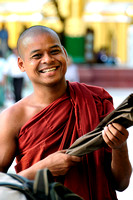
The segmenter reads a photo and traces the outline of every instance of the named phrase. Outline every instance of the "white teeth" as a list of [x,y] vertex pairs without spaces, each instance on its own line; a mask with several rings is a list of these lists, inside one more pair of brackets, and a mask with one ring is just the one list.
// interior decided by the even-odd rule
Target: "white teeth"
[[54,68],[47,69],[42,71],[44,73],[56,70],[55,66]]

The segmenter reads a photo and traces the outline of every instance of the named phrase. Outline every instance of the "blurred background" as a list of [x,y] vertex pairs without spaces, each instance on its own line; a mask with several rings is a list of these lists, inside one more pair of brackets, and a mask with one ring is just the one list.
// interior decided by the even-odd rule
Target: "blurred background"
[[[16,48],[17,40],[20,34],[29,27],[33,25],[45,25],[55,30],[58,34],[62,42],[68,53],[70,60],[66,76],[67,80],[82,82],[89,84],[101,86],[105,88],[114,98],[114,105],[115,107],[121,103],[129,94],[133,92],[133,0],[70,0],[0,0],[0,111],[6,108],[32,92],[32,87],[26,75],[21,73],[17,68],[17,55]],[[130,184],[127,190],[121,193],[118,193],[118,199],[123,200],[133,200],[133,175]],[[130,159],[133,165],[133,129],[132,126],[129,130],[129,137],[128,142]],[[13,167],[9,170],[13,171]]]

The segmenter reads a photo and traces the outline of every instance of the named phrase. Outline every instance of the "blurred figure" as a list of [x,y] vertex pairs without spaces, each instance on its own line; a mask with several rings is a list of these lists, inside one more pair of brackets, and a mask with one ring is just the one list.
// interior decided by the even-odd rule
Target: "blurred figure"
[[109,55],[108,54],[108,58],[106,64],[108,66],[112,66],[120,64],[120,61],[118,57],[117,59],[117,55],[116,57],[113,53]]
[[107,62],[108,58],[107,53],[107,49],[104,47],[102,47],[98,52],[96,56],[96,62],[100,64],[105,64]]
[[4,106],[5,96],[5,84],[4,71],[6,64],[6,60],[3,56],[2,51],[0,51],[0,107],[3,106]]
[[5,27],[5,25],[6,24],[2,23],[2,27],[0,31],[0,49],[2,52],[4,58],[6,58],[6,56],[8,49],[8,32]]
[[108,66],[113,66],[117,64],[118,63],[117,59],[115,55],[112,54],[114,53],[110,54],[108,52],[108,48],[106,47],[102,47],[98,52],[96,55],[96,63],[102,64],[106,64]]
[[25,73],[22,73],[19,68],[17,63],[17,59],[18,55],[17,48],[14,48],[12,51],[11,56],[10,54],[8,58],[7,59],[7,65],[4,71],[4,73],[6,77],[7,80],[9,76],[11,78],[11,83],[13,87],[14,99],[15,102],[19,101],[22,97],[22,92],[24,81],[24,79]]
[[68,59],[68,64],[67,71],[65,76],[66,80],[69,80],[71,82],[80,82],[79,74],[77,65],[73,63],[72,57],[69,56]]

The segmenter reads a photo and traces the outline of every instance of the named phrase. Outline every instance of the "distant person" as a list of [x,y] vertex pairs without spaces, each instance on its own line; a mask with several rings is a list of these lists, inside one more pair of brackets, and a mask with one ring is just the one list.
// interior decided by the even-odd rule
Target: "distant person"
[[96,57],[96,63],[103,64],[107,66],[115,66],[118,62],[118,58],[117,57],[112,54],[114,53],[110,54],[108,53],[107,48],[103,48],[105,47],[102,48],[97,52]]
[[5,29],[5,25],[3,22],[2,25],[0,32],[0,49],[2,52],[4,57],[6,58],[6,56],[8,49],[8,32],[6,28]]
[[17,63],[17,59],[18,55],[17,48],[14,48],[12,51],[12,52],[7,59],[7,65],[4,72],[5,76],[8,77],[8,75],[11,79],[11,83],[13,87],[13,92],[14,96],[13,97],[15,102],[20,101],[18,100],[22,99],[22,92],[24,83],[24,79],[25,73],[22,73],[19,68]]
[[112,53],[113,54],[109,54],[108,57],[108,58],[106,62],[106,66],[114,66],[120,64],[120,59]]
[[96,56],[96,62],[100,64],[105,64],[106,63],[108,59],[107,50],[107,49],[103,47],[101,48],[100,49],[97,53]]
[[80,79],[77,65],[73,63],[72,57],[68,56],[68,61],[67,70],[65,76],[66,80],[69,80],[71,82],[80,82]]
[[5,83],[4,72],[6,65],[6,60],[3,56],[2,51],[0,51],[0,106],[4,106],[5,96]]

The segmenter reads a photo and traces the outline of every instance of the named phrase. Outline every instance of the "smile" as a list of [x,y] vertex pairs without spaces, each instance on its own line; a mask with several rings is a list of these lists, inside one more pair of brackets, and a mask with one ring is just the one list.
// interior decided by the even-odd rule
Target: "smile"
[[51,68],[42,70],[40,70],[41,73],[45,73],[54,71],[59,67],[55,67]]

